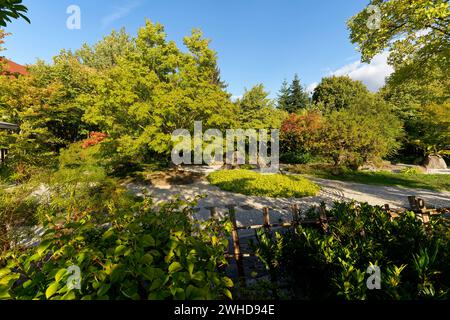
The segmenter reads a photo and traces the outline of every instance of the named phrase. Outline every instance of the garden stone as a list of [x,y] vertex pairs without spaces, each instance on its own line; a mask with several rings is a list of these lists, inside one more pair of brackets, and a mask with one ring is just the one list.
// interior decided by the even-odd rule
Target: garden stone
[[428,169],[438,169],[440,170],[447,169],[447,165],[444,159],[440,156],[435,155],[433,156],[428,156],[425,161],[424,164],[424,166]]

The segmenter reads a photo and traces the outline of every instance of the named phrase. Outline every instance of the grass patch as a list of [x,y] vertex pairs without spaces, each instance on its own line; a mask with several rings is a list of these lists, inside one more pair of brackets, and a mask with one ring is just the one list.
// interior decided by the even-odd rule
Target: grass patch
[[315,176],[320,178],[332,180],[347,181],[355,182],[364,184],[388,186],[400,186],[409,188],[435,190],[441,190],[450,191],[450,175],[423,174],[419,173],[411,172],[395,173],[387,171],[372,172],[364,171],[357,171],[341,169],[336,171],[331,168],[331,166],[321,165],[300,165],[296,166],[291,166],[289,170],[290,172]]
[[315,196],[320,191],[320,187],[303,177],[289,176],[278,174],[265,175],[253,171],[245,170],[225,170],[211,173],[208,177],[209,182],[223,190],[251,196],[262,196],[275,198],[279,197],[288,198],[298,198],[310,196]]

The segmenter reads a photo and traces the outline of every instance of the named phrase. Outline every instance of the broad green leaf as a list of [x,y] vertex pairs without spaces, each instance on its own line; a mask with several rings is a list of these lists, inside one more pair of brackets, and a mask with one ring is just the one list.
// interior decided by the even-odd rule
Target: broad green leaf
[[46,290],[45,294],[47,299],[49,299],[57,292],[58,288],[58,284],[57,282],[53,282]]
[[172,274],[177,272],[183,269],[182,265],[178,262],[173,262],[169,267],[168,272],[169,270],[169,274]]

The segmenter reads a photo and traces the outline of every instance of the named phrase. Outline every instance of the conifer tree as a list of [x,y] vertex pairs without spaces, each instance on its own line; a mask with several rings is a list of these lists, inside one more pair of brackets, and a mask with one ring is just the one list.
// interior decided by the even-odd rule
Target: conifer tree
[[281,110],[287,110],[288,106],[289,94],[289,88],[287,80],[284,80],[282,84],[282,86],[278,94],[277,103],[277,107]]

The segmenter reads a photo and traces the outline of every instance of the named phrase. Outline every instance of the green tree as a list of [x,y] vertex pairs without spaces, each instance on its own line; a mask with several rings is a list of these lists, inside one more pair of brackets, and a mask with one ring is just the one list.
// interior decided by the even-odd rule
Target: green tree
[[59,150],[74,142],[84,139],[92,128],[83,121],[84,107],[78,100],[81,95],[92,91],[91,78],[95,74],[94,70],[82,65],[72,56],[64,51],[54,59],[54,63],[50,64],[40,61],[29,67],[29,75],[17,77],[0,76],[0,113],[4,121],[16,123],[20,126],[20,131],[9,135],[4,143],[9,150],[8,164],[14,168],[20,168],[24,174],[36,166],[54,165],[53,158],[58,154]]
[[348,23],[351,33],[351,40],[359,46],[363,61],[369,62],[376,54],[386,50],[390,51],[389,63],[394,67],[395,71],[388,80],[386,86],[382,91],[383,96],[389,101],[395,105],[395,111],[405,123],[406,135],[404,150],[404,155],[415,154],[427,154],[428,150],[433,150],[424,145],[422,137],[433,135],[431,125],[428,133],[421,123],[424,116],[423,111],[430,105],[441,105],[441,109],[447,108],[450,95],[450,83],[448,77],[448,70],[450,70],[450,13],[448,1],[442,0],[429,1],[425,0],[410,1],[406,0],[388,1],[375,0],[370,3],[379,7],[381,14],[380,27],[371,31],[367,26],[370,12],[366,9],[354,16]]
[[248,90],[246,90],[242,98],[236,102],[240,111],[239,113],[240,127],[244,129],[271,129],[280,128],[282,120],[286,113],[275,108],[275,104],[273,100],[269,98],[269,93],[264,90],[264,87],[261,83]]
[[286,110],[288,109],[289,93],[289,86],[287,80],[284,80],[282,84],[282,86],[278,94],[277,101],[277,107],[281,110]]
[[23,4],[22,6],[22,0],[2,0],[0,4],[0,26],[6,27],[8,22],[12,22],[11,18],[12,19],[17,19],[22,18],[30,24],[29,18],[25,16],[28,10]]
[[167,156],[172,148],[171,133],[177,129],[193,130],[195,121],[202,121],[205,128],[217,128],[221,129],[234,127],[236,123],[237,107],[229,100],[229,94],[215,81],[217,74],[217,57],[215,52],[209,48],[209,40],[203,38],[200,31],[194,30],[191,36],[184,39],[184,43],[188,50],[184,54],[173,41],[168,42],[162,25],[148,22],[139,30],[137,38],[133,40],[137,50],[130,52],[118,61],[117,65],[101,73],[95,80],[95,91],[80,97],[87,109],[83,119],[109,135],[113,149],[122,157],[144,160],[155,155]]
[[362,60],[367,63],[377,54],[387,49],[391,51],[390,62],[396,67],[412,59],[418,59],[424,61],[431,59],[445,64],[449,63],[448,55],[450,30],[449,26],[450,16],[449,3],[445,0],[417,0],[413,1],[407,0],[373,0],[369,3],[378,7],[381,15],[379,28],[369,28],[367,23],[371,17],[372,12],[366,8],[351,19],[348,23],[351,33],[351,42],[357,44],[362,54]]
[[331,158],[336,166],[344,165],[356,169],[361,165],[368,161],[376,161],[384,157],[394,154],[399,147],[399,140],[403,135],[402,122],[391,112],[391,106],[378,97],[369,95],[353,101],[349,108],[332,111],[326,118],[325,124],[321,128],[322,132],[319,150],[321,154]]
[[302,86],[299,78],[297,74],[296,74],[289,88],[288,95],[287,103],[284,110],[290,113],[296,113],[301,111],[307,109],[310,104],[310,99],[308,94]]
[[315,89],[313,95],[313,102],[317,105],[321,105],[324,109],[325,112],[337,111],[348,108],[356,98],[369,94],[368,90],[362,82],[353,80],[346,76],[333,76],[331,77],[323,78],[320,84]]
[[91,46],[87,44],[83,44],[82,48],[76,50],[74,56],[78,58],[82,64],[94,68],[104,70],[117,65],[118,59],[127,53],[135,50],[135,45],[128,35],[123,27],[119,32],[113,30],[110,35],[106,36],[102,40]]
[[450,156],[450,103],[448,102],[444,104],[432,104],[424,106],[413,124],[415,131],[411,133],[411,138],[414,144],[422,150],[424,156],[431,155],[443,155]]

